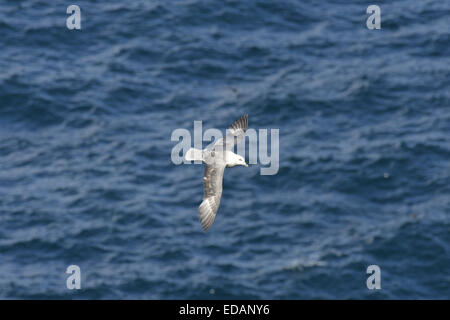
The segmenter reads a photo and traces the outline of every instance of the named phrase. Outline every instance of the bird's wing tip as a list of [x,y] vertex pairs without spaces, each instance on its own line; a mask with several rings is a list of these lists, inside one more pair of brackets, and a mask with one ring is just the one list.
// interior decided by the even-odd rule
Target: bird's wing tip
[[212,196],[211,198],[207,198],[200,204],[199,209],[199,214],[201,222],[202,227],[205,232],[209,230],[215,219],[217,209],[218,205],[214,209],[211,207],[215,206],[215,200]]

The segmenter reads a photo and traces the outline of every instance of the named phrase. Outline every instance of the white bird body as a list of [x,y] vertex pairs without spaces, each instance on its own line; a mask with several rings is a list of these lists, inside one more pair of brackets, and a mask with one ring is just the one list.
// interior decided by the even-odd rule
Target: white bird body
[[[211,151],[206,149],[202,150],[194,148],[190,148],[186,153],[185,158],[189,161],[201,161],[206,164],[208,164],[208,160],[211,158],[208,153]],[[226,167],[233,167],[238,165],[242,165],[247,166],[243,157],[231,151],[227,150],[223,154],[224,159]],[[218,161],[217,156],[213,162]]]

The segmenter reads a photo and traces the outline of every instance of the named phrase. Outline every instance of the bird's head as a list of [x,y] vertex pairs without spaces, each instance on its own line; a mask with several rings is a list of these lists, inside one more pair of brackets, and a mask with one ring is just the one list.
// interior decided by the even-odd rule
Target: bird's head
[[245,160],[242,156],[238,156],[235,160],[235,164],[233,165],[241,165],[247,167],[248,167],[248,165],[245,161]]

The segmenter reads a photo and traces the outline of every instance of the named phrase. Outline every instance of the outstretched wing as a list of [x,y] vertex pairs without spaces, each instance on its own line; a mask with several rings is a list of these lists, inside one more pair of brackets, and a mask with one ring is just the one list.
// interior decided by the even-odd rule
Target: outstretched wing
[[204,178],[204,195],[203,200],[199,207],[199,213],[203,229],[206,231],[210,228],[215,218],[219,206],[222,193],[222,184],[223,176],[225,165],[216,165],[216,166],[207,164],[205,167]]
[[248,115],[246,114],[236,121],[230,126],[225,138],[218,140],[214,146],[214,150],[230,150],[238,143],[244,138],[246,131],[248,127]]

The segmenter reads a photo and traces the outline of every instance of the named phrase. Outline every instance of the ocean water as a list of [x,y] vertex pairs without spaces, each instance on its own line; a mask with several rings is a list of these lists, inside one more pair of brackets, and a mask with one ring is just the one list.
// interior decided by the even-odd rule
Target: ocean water
[[[81,30],[67,30],[66,23],[68,1],[0,1],[0,299],[291,299],[450,299],[450,2],[437,0],[355,1],[200,1],[74,1],[81,9]],[[193,129],[193,120],[202,120],[204,128],[223,129],[248,112],[250,128],[279,128],[280,167],[277,175],[261,176],[259,164],[225,170],[223,198],[215,222],[207,234],[201,230],[197,209],[203,197],[202,165],[173,165],[171,133],[178,128]],[[381,30],[368,30],[366,9],[371,3],[381,6]],[[67,267],[74,264],[81,268],[81,290],[66,289]],[[381,270],[381,290],[369,290],[366,285],[368,265],[378,265]]]

